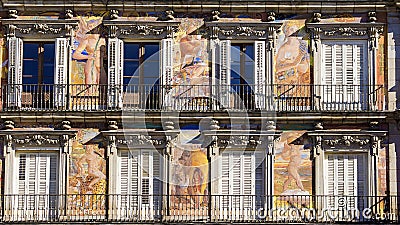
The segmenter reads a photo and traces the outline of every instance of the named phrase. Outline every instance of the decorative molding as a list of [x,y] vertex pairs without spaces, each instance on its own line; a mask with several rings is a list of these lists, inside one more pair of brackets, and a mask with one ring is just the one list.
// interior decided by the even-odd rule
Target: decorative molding
[[157,39],[172,38],[174,34],[178,29],[180,22],[170,21],[135,21],[123,20],[121,18],[117,19],[109,20],[104,20],[103,23],[104,26],[108,27],[108,36],[111,37],[125,38],[140,39]]
[[139,135],[133,135],[125,136],[125,138],[118,138],[117,141],[118,144],[126,145],[134,147],[134,146],[147,145],[161,145],[166,143],[166,140],[164,139],[153,139],[151,136],[142,134],[137,134]]
[[33,38],[41,38],[45,37],[51,38],[58,37],[71,36],[74,30],[76,30],[78,26],[78,21],[70,19],[64,20],[66,19],[52,20],[30,20],[8,19],[0,20],[3,25],[6,29],[7,36],[12,37],[18,37],[22,38],[26,37]]
[[357,29],[350,27],[338,27],[330,30],[324,31],[324,35],[329,36],[346,36],[346,37],[355,35],[356,36],[364,36],[368,33],[367,32],[366,30]]
[[39,146],[37,147],[46,146],[52,146],[59,147],[63,148],[63,153],[68,153],[68,145],[69,141],[75,136],[76,131],[66,130],[61,131],[59,130],[50,130],[46,131],[40,130],[5,130],[0,132],[0,134],[5,142],[6,146],[10,148],[6,151],[12,150],[14,145],[23,146]]
[[[261,39],[276,40],[276,31],[281,27],[282,23],[270,22],[224,22],[214,21],[212,22],[206,22],[206,26],[208,29],[210,39],[244,39],[257,40]],[[273,45],[270,46],[273,47]]]
[[223,148],[235,146],[244,146],[255,147],[262,144],[262,141],[257,137],[256,137],[253,135],[247,136],[249,135],[234,135],[236,136],[224,137],[220,137],[218,140],[218,146],[222,147]]
[[127,28],[122,28],[120,29],[120,33],[123,35],[132,35],[136,34],[140,35],[145,36],[151,35],[158,36],[164,32],[166,30],[163,28],[157,28],[153,26],[145,25],[135,25]]
[[370,142],[369,138],[360,138],[357,136],[342,136],[339,138],[329,139],[325,139],[324,138],[323,143],[329,146],[334,147],[339,145],[350,146],[353,144],[357,144],[360,146],[364,146],[370,143]]

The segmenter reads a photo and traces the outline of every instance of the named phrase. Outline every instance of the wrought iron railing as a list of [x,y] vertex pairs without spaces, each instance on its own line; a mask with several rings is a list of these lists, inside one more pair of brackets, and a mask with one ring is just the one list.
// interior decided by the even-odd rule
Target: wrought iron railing
[[233,222],[257,223],[262,222],[287,223],[331,223],[335,222],[358,223],[399,223],[399,196],[342,196],[288,195],[265,196],[257,195],[176,195],[172,196],[160,195],[136,195],[90,194],[46,195],[38,195],[5,195],[1,196],[0,222],[21,222],[25,223],[44,222],[118,222],[131,223],[154,222],[169,222],[173,223],[184,222],[222,223]]
[[177,85],[173,86],[157,85],[120,85],[116,86],[100,85],[18,85],[2,85],[2,94],[3,110],[8,111],[100,111],[104,110],[153,111],[169,110],[174,111],[197,111],[204,112],[230,110],[245,111],[255,111],[262,110],[282,112],[296,112],[315,111],[319,112],[330,111],[338,111],[342,112],[353,111],[384,111],[386,104],[385,90],[383,85],[288,85],[284,84],[262,85],[231,85],[227,86],[215,85]]

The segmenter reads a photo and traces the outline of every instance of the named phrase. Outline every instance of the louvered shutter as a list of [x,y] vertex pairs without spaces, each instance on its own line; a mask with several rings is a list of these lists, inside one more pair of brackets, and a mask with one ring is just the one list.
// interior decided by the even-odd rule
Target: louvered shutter
[[254,197],[255,191],[255,155],[251,153],[235,152],[223,152],[220,160],[221,164],[221,173],[222,173],[220,185],[220,192],[222,196],[220,203],[223,215],[226,216],[229,211],[235,215],[233,216],[243,216],[247,215],[249,209],[253,209],[255,201]]
[[161,159],[162,161],[160,154],[157,152],[153,152],[153,200],[154,210],[156,211],[156,215],[159,215],[162,209],[162,203],[161,198],[162,190],[161,171]]
[[[153,210],[153,177],[154,171],[159,176],[160,159],[153,160],[153,155],[152,151],[140,150],[134,150],[130,151],[121,151],[119,157],[120,164],[119,173],[120,184],[119,189],[119,193],[121,194],[121,198],[119,207],[123,215],[128,216],[130,212],[140,212],[141,215],[147,218],[153,215],[152,208]],[[158,169],[153,169],[153,165],[157,165]],[[156,190],[160,191],[160,186],[158,185]]]
[[[162,84],[162,88],[161,99],[160,100],[164,108],[172,107],[174,105],[172,97],[168,92],[170,84],[171,86],[172,84],[173,68],[173,39],[167,38],[169,39],[162,39],[161,42],[161,46],[160,63],[161,61],[160,71]],[[176,107],[180,107],[179,105]]]
[[336,208],[339,206],[338,199],[342,196],[348,196],[345,198],[346,202],[346,207],[353,208],[359,205],[358,200],[356,196],[365,196],[365,191],[366,177],[365,172],[368,168],[364,167],[367,165],[365,159],[366,158],[365,154],[329,154],[327,158],[326,173],[327,180],[327,184],[325,188],[325,193],[330,196],[327,203],[329,208]]
[[19,170],[18,175],[18,194],[20,195],[18,203],[18,209],[25,209],[25,216],[32,219],[33,216],[42,219],[50,213],[49,209],[56,209],[57,205],[56,199],[58,179],[58,158],[56,154],[46,153],[29,153],[25,154],[19,154],[19,161],[18,166]]
[[229,40],[224,40],[219,43],[218,47],[219,57],[218,75],[220,75],[216,78],[219,79],[219,97],[220,105],[224,108],[229,108],[231,107],[230,102],[230,90],[231,68],[231,41]]
[[67,88],[68,70],[68,56],[70,55],[68,49],[69,49],[68,42],[68,38],[56,38],[55,55],[55,74],[54,81],[55,85],[54,94],[54,103],[55,107],[65,107],[66,105]]
[[322,74],[321,79],[323,86],[322,100],[326,109],[340,109],[353,110],[360,109],[367,99],[365,92],[362,85],[366,83],[366,69],[363,61],[366,60],[365,48],[366,44],[362,42],[352,42],[348,43],[344,42],[329,42],[323,44]]
[[254,66],[255,66],[254,73],[254,85],[255,83],[254,90],[256,108],[263,109],[265,109],[266,105],[266,81],[265,54],[265,41],[255,41],[254,45],[255,53],[254,51],[255,56],[254,57],[255,61]]
[[10,37],[8,41],[9,55],[8,59],[9,59],[8,83],[7,98],[7,107],[21,107],[22,83],[23,56],[23,43],[22,39],[14,37]]
[[116,108],[122,108],[123,102],[122,103],[123,90],[123,86],[122,88],[123,80],[122,82],[123,77],[124,45],[123,41],[117,38],[110,38],[108,41],[108,107],[113,109]]
[[242,165],[241,167],[242,171],[241,171],[243,179],[242,184],[243,189],[242,192],[243,198],[243,202],[242,206],[244,210],[254,209],[254,205],[255,183],[255,158],[253,153],[245,153],[241,156],[242,158]]

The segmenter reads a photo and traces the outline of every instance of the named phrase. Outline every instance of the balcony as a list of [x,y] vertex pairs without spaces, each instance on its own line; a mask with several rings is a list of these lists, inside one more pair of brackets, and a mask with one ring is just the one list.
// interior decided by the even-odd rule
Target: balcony
[[7,223],[11,222],[28,223],[63,222],[94,222],[111,223],[115,222],[132,223],[169,223],[190,222],[213,223],[280,223],[284,224],[291,223],[399,223],[398,207],[399,201],[399,196],[306,196],[294,195],[282,196],[228,195],[183,195],[169,196],[161,195],[157,196],[152,195],[74,194],[67,195],[3,195],[1,199],[0,218],[1,222]]
[[234,111],[258,111],[262,110],[280,112],[325,112],[334,111],[339,112],[384,111],[386,106],[386,93],[383,85],[285,85],[281,84],[263,85],[231,85],[227,86],[215,85],[180,85],[174,86],[152,85],[121,85],[117,86],[97,85],[20,85],[14,84],[2,86],[2,95],[3,111],[114,111],[118,110],[135,111],[181,111],[214,112],[229,110]]

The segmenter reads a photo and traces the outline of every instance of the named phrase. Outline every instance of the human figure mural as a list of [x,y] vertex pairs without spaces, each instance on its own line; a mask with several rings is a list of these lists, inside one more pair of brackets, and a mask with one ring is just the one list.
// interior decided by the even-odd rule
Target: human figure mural
[[299,35],[299,31],[303,28],[305,24],[305,20],[293,20],[289,21],[285,21],[282,30],[283,31],[279,38],[277,42],[276,67],[276,75],[275,79],[277,83],[282,84],[306,84],[310,82],[310,75],[309,71],[310,63],[310,56],[308,50],[308,43]]
[[309,159],[309,150],[306,150],[304,141],[299,141],[305,132],[306,131],[287,131],[282,133],[280,140],[276,145],[275,177],[275,190],[277,194],[286,195],[309,195],[311,191],[311,175],[312,171],[311,162]]
[[73,143],[73,150],[71,156],[68,192],[70,198],[70,207],[73,209],[80,209],[79,213],[84,213],[84,209],[97,209],[90,212],[93,214],[103,214],[103,212],[107,182],[106,171],[106,161],[104,155],[104,150],[93,144],[85,144],[98,133],[96,129],[78,130],[76,141],[75,139]]

